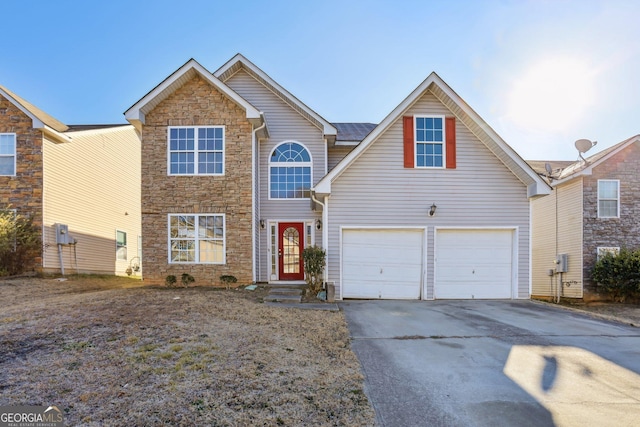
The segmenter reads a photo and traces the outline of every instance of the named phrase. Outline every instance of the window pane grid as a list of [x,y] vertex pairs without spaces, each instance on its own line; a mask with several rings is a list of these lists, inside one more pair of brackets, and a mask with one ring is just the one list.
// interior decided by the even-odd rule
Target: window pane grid
[[175,174],[219,175],[224,173],[224,129],[221,127],[191,127],[187,128],[169,128],[169,174]]
[[444,121],[442,117],[417,117],[415,120],[416,162],[416,167],[443,167],[444,124]]
[[[293,142],[288,142],[279,145],[272,153],[270,164],[270,198],[275,199],[301,199],[310,197],[311,179],[311,157],[308,151],[301,144]],[[299,163],[294,166],[291,163]]]
[[15,175],[16,141],[16,134],[0,134],[0,175],[8,175],[10,176]]
[[211,263],[220,264],[224,263],[224,217],[220,215],[171,215],[169,219],[170,263]]
[[612,180],[598,180],[598,217],[612,217],[616,218],[619,217],[618,207],[619,195],[619,182]]

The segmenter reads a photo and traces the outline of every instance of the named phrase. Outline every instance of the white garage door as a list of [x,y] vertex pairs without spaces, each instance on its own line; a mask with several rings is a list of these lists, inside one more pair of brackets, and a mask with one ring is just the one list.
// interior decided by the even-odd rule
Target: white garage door
[[389,229],[361,229],[355,230],[347,229],[343,231],[342,242],[342,298],[385,299],[419,299],[423,273],[423,230]]
[[435,299],[499,299],[512,297],[513,271],[513,230],[437,230],[435,246]]

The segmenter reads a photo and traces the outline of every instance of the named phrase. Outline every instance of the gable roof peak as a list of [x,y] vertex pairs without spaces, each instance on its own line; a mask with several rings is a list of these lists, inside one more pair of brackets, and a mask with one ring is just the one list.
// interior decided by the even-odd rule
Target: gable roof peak
[[550,187],[481,117],[433,70],[425,79],[365,137],[361,143],[344,158],[340,161],[336,167],[318,182],[312,190],[320,194],[331,194],[331,183],[340,176],[364,151],[405,114],[411,109],[418,100],[428,92],[440,102],[465,126],[527,187],[528,196],[533,197],[550,194]]
[[33,128],[42,128],[46,125],[57,132],[64,132],[68,130],[68,126],[53,117],[9,90],[0,84],[0,94],[6,99],[30,117],[33,121]]
[[332,142],[336,139],[337,129],[332,124],[306,105],[274,80],[261,69],[241,54],[238,53],[212,74],[217,78],[225,82],[239,71],[244,70],[250,75],[266,87],[293,109],[320,129],[321,129],[326,138]]
[[246,111],[246,118],[256,126],[260,126],[263,122],[264,118],[261,112],[211,73],[195,59],[191,58],[184,64],[161,82],[125,112],[125,118],[139,130],[140,130],[145,121],[145,115],[187,82],[197,75],[198,75],[214,87],[219,90],[238,105]]

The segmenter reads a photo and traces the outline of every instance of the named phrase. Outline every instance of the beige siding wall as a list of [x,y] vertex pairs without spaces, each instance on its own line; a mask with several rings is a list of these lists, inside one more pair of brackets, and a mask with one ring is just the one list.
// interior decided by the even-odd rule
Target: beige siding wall
[[[270,135],[268,139],[261,140],[259,146],[259,210],[261,218],[267,222],[272,221],[307,221],[312,222],[317,218],[321,218],[321,212],[311,210],[311,204],[309,200],[269,200],[269,158],[274,148],[279,144],[285,141],[295,141],[301,143],[310,151],[313,162],[312,181],[316,184],[325,174],[325,144],[321,130],[304,118],[266,87],[244,71],[240,71],[224,82],[258,109],[264,113]],[[258,256],[258,281],[270,281],[271,267],[271,246],[269,242],[269,226],[264,229],[258,229],[259,235]],[[321,233],[314,228],[315,242],[320,245]]]
[[328,171],[330,171],[348,154],[357,146],[339,146],[337,145],[329,148],[328,153]]
[[[138,238],[141,234],[140,193],[140,141],[133,127],[127,126],[67,133],[72,139],[71,143],[58,144],[45,140],[44,147],[44,271],[60,271],[60,265],[58,248],[56,244],[55,223],[68,225],[70,234],[77,240],[76,246],[63,246],[62,251],[63,265],[66,271],[85,273],[103,273],[124,275],[127,268],[138,254]],[[127,260],[116,260],[116,230],[127,232]]]
[[[195,285],[221,285],[219,277],[223,275],[234,275],[240,284],[250,283],[253,279],[252,266],[252,167],[251,152],[252,126],[246,118],[246,112],[222,93],[200,77],[195,77],[147,113],[142,139],[142,213],[144,282],[163,284],[167,275],[191,274],[196,280]],[[168,126],[202,126],[217,125],[225,126],[225,168],[223,176],[167,176],[167,156]],[[224,264],[195,264],[169,263],[168,214],[225,214],[225,232],[226,256]]]
[[[532,201],[532,227],[533,231],[532,246],[532,296],[539,297],[554,297],[582,298],[582,289],[583,281],[581,265],[582,261],[582,177],[557,186],[551,195]],[[548,270],[556,268],[555,260],[557,254],[568,254],[569,258],[568,273],[548,275]]]
[[556,199],[555,192],[550,195],[536,199],[531,202],[532,216],[532,296],[545,297],[554,295],[555,291],[556,281],[548,275],[548,270],[556,268],[554,263],[556,248]]
[[[528,298],[530,285],[529,250],[529,230],[530,208],[526,188],[458,119],[456,123],[457,145],[457,169],[404,169],[403,164],[402,120],[398,119],[364,154],[333,183],[329,206],[329,280],[340,286],[340,225],[427,227],[427,287],[426,298],[432,298],[434,278],[434,226],[484,227],[517,227],[517,298]],[[406,114],[424,114],[451,115],[450,111],[431,94],[425,94]],[[435,217],[428,217],[429,206],[434,203],[438,206]]]

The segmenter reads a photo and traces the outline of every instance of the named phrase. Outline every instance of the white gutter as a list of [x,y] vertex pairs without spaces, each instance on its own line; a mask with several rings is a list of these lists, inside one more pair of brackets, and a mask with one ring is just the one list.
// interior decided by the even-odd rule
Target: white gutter
[[[258,224],[256,221],[256,212],[259,216],[259,206],[256,206],[256,184],[257,180],[256,161],[257,160],[256,153],[257,138],[256,137],[258,131],[266,127],[266,122],[263,117],[263,124],[257,128],[253,129],[252,134],[252,212],[252,280],[254,284],[257,280],[256,269],[256,254],[259,248],[256,248],[256,237],[258,237],[258,246],[260,242],[259,236],[256,236]],[[261,117],[262,113],[260,113]]]
[[314,202],[322,206],[322,248],[325,249],[325,264],[323,274],[323,281],[327,283],[328,277],[328,253],[327,249],[328,235],[328,203],[327,196],[324,197],[325,201],[324,203],[319,201],[315,196],[315,192],[311,190],[311,197]]

